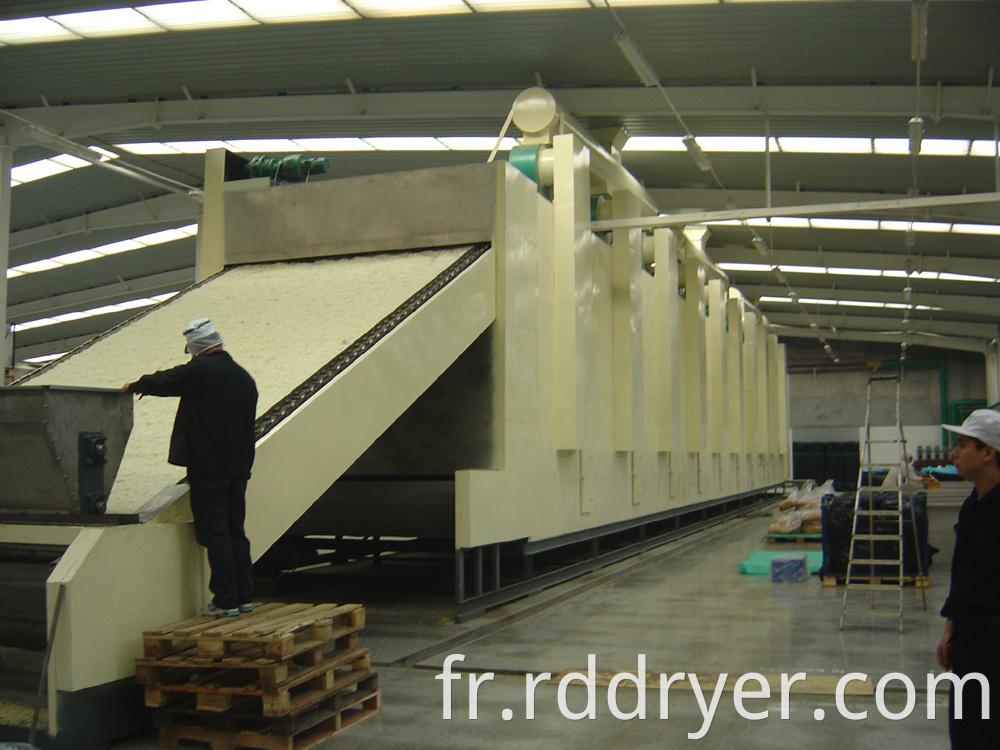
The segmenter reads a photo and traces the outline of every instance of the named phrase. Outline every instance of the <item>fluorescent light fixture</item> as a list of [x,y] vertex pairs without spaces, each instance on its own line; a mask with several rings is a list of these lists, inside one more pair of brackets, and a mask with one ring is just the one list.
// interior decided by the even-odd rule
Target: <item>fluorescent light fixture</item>
[[912,273],[908,276],[912,279],[933,281],[938,279],[939,275],[937,272],[931,271],[917,271]]
[[417,151],[446,150],[445,145],[432,136],[414,136],[412,137],[379,137],[365,138],[364,140],[378,150],[385,151]]
[[40,42],[58,41],[70,39],[79,39],[80,37],[68,29],[45,17],[26,18],[0,21],[0,42],[7,44],[24,44]]
[[461,0],[351,0],[351,4],[358,12],[367,17],[400,16],[415,16],[465,13],[472,12],[470,7]]
[[909,275],[906,271],[900,270],[890,269],[886,269],[882,271],[882,277],[901,278],[905,278]]
[[[543,10],[573,8],[588,8],[592,7],[588,0],[468,0],[468,4],[477,12],[507,11],[538,10]],[[615,6],[629,4],[616,1]]]
[[186,2],[168,3],[136,7],[138,11],[158,25],[170,30],[189,30],[247,25],[258,25],[257,21],[226,0],[190,0]]
[[969,140],[957,139],[927,139],[922,142],[921,155],[956,156],[964,156],[968,155],[971,145]]
[[91,317],[91,314],[81,311],[76,312],[72,312],[60,314],[52,317],[52,319],[58,322],[69,322],[90,317]]
[[[496,142],[496,138],[491,136],[459,136],[455,137],[439,137],[438,140],[451,150],[464,151],[482,151],[491,152]],[[508,151],[518,144],[515,138],[504,137],[501,141],[499,151]]]
[[232,152],[287,153],[301,151],[302,147],[294,141],[287,139],[248,139],[246,140],[227,140],[223,142],[229,147]]
[[750,272],[767,272],[771,271],[771,266],[766,264],[742,263],[735,262],[731,263],[719,263],[718,267],[725,271]]
[[906,221],[886,220],[882,220],[880,223],[880,229],[891,231],[909,231],[911,228],[911,222]]
[[24,275],[24,273],[11,268],[6,269],[6,278],[9,279],[16,278],[16,277]]
[[830,218],[812,218],[810,221],[812,228],[831,229],[872,230],[879,230],[879,220],[850,219]]
[[713,168],[707,155],[701,149],[693,135],[686,135],[681,139],[688,152],[698,169],[702,171],[709,171]]
[[681,136],[633,136],[624,144],[623,151],[662,151],[679,152],[687,150]]
[[95,162],[83,159],[67,154],[63,154],[49,159],[51,161],[67,167],[71,170],[89,166]]
[[777,138],[782,152],[787,153],[855,154],[866,154],[872,152],[872,143],[870,138],[833,137],[794,137],[783,136]]
[[102,37],[161,32],[166,30],[132,8],[115,8],[110,9],[55,15],[48,17],[81,37]]
[[908,121],[908,153],[915,155],[920,153],[924,130],[924,122],[921,117],[915,116]]
[[660,77],[639,48],[634,38],[627,31],[620,31],[613,34],[613,39],[640,81],[646,87],[658,86]]
[[763,153],[766,147],[765,138],[761,136],[699,136],[695,139],[703,151],[716,152],[759,153]]
[[970,156],[993,157],[997,156],[998,142],[991,140],[975,140],[972,143],[969,153]]
[[336,137],[334,138],[303,138],[295,139],[296,144],[297,143],[308,151],[323,152],[354,151],[369,151],[375,148],[360,138],[350,137]]
[[759,303],[789,303],[793,301],[790,298],[786,297],[781,297],[763,296],[758,299]]
[[952,232],[967,234],[978,234],[1000,236],[1000,224],[995,225],[985,224],[961,224],[957,223],[952,225]]
[[231,0],[235,4],[255,19],[264,23],[305,22],[311,22],[359,18],[358,14],[351,8],[338,0]]

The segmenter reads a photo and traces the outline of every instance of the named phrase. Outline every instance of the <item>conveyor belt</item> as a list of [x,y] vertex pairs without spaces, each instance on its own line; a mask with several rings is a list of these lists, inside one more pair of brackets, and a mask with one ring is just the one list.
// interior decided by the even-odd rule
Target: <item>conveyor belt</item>
[[[193,317],[210,317],[223,336],[227,350],[256,377],[259,393],[257,433],[263,437],[302,403],[386,335],[483,254],[489,245],[325,259],[306,263],[277,263],[235,267],[215,276],[107,333],[20,382],[35,385],[52,384],[98,387],[120,387],[143,373],[175,366],[185,360],[180,330]],[[133,431],[108,506],[108,513],[134,513],[160,490],[183,479],[184,470],[166,463],[167,448],[176,400],[147,398],[136,402]]]

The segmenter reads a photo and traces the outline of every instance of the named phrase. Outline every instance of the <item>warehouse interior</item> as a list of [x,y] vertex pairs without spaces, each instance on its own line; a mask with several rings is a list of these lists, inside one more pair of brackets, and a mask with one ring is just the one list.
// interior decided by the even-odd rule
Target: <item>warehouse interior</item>
[[[926,491],[926,539],[935,552],[926,590],[907,588],[900,629],[873,621],[838,630],[843,591],[817,574],[797,586],[739,574],[735,564],[754,550],[817,552],[820,541],[763,539],[777,503],[807,479],[854,498],[872,376],[901,375],[898,403],[910,458],[931,467],[947,464],[946,424],[1000,401],[1000,104],[993,79],[1000,60],[1000,6],[984,0],[669,0],[296,0],[201,0],[140,5],[110,0],[9,0],[0,11],[0,260],[4,260],[5,391],[41,395],[45,409],[85,412],[62,401],[64,389],[111,391],[140,373],[180,363],[180,327],[209,314],[262,390],[249,520],[261,596],[272,601],[359,602],[369,609],[363,640],[379,673],[383,707],[360,726],[328,738],[329,747],[474,747],[491,738],[516,747],[623,742],[701,741],[709,747],[785,747],[863,742],[946,747],[946,700],[922,687],[934,661],[957,509],[969,486],[947,478]],[[11,583],[0,592],[11,615],[0,629],[0,714],[0,741],[33,739],[38,747],[159,746],[133,676],[141,630],[193,615],[205,574],[184,510],[185,488],[155,437],[169,432],[174,402],[135,402],[129,428],[101,427],[124,442],[96,522],[76,497],[35,501],[34,442],[5,441],[0,547]],[[672,692],[675,722],[621,720],[597,698],[596,721],[572,722],[556,708],[560,672],[634,668],[641,652],[649,670],[711,674],[804,672],[810,688],[792,696],[792,720],[780,720],[777,689],[759,704],[771,720],[750,721],[726,698],[705,738],[693,737],[705,709],[696,690]],[[853,671],[875,676],[847,701],[871,719],[820,721],[811,709],[839,710],[830,681]],[[480,721],[466,715],[467,682],[440,679],[448,654],[463,653],[462,673],[495,675],[480,691]],[[920,699],[902,722],[885,718],[910,698],[897,684],[877,696],[873,685],[887,672],[912,676]],[[524,676],[546,671],[556,676],[538,687],[538,720],[524,716]],[[897,397],[877,393],[870,424],[892,427]],[[650,718],[664,711],[664,689],[649,690]],[[445,684],[454,694],[455,719],[442,719]],[[568,690],[575,712],[586,702],[580,686]],[[47,719],[30,713],[45,698]]]

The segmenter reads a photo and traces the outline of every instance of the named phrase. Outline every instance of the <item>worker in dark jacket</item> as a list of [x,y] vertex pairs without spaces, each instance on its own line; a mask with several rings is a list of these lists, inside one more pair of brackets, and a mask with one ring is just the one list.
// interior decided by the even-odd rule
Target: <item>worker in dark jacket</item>
[[185,352],[193,356],[186,364],[144,376],[124,387],[129,392],[144,395],[180,397],[170,442],[168,462],[186,467],[196,539],[207,551],[211,574],[209,586],[214,599],[202,609],[202,614],[221,617],[252,611],[252,583],[250,545],[244,530],[246,485],[251,473],[255,447],[254,425],[258,390],[253,379],[223,348],[222,339],[208,319],[196,319],[183,332],[186,339]]
[[[958,704],[955,684],[951,685],[949,731],[953,750],[991,750],[998,747],[997,728],[990,723],[1000,709],[1000,536],[1000,413],[991,409],[979,409],[971,413],[961,426],[941,425],[958,435],[951,459],[960,476],[973,484],[973,490],[959,511],[951,570],[951,587],[941,613],[947,620],[937,651],[939,665],[963,679],[961,701],[962,717],[955,715]],[[985,699],[990,719],[983,717]]]

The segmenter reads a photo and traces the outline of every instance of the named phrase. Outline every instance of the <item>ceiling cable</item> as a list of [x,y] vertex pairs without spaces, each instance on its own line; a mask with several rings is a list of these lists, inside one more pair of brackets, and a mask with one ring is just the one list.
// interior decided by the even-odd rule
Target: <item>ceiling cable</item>
[[[613,35],[613,39],[642,84],[647,87],[655,87],[664,99],[684,133],[682,141],[690,157],[699,170],[709,174],[726,199],[728,206],[739,207],[733,196],[722,181],[708,157],[697,142],[696,137],[687,124],[662,85],[658,74],[645,56],[617,13],[608,0],[604,1],[620,29]],[[818,330],[817,326],[803,306],[797,293],[774,263],[773,250],[768,242],[744,219],[740,224],[751,233],[751,243],[761,255],[772,258],[772,270],[780,284],[785,287],[787,295],[797,306],[811,329]],[[769,125],[767,125],[766,147],[767,151],[767,202],[770,209],[770,144]],[[819,339],[827,353],[835,362],[839,361],[826,339],[820,334]]]

